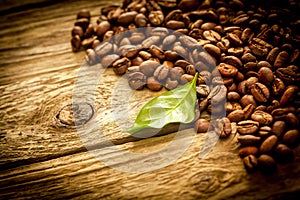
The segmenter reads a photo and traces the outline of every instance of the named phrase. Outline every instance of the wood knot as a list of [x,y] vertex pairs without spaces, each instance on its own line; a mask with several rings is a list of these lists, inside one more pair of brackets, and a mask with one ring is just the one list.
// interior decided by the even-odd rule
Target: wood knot
[[94,111],[93,106],[88,103],[82,102],[84,103],[75,103],[69,104],[65,106],[60,110],[56,116],[57,121],[60,126],[64,126],[71,127],[80,126],[85,124],[91,119],[94,114]]

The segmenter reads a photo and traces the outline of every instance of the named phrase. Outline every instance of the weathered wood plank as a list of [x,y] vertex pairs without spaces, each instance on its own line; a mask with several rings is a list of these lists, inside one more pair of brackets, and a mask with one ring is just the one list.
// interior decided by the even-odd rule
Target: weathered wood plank
[[[300,171],[298,166],[300,159],[298,155],[294,163],[286,165],[279,165],[276,174],[267,176],[257,172],[253,174],[246,173],[241,162],[237,157],[235,139],[231,138],[218,144],[208,156],[203,159],[198,159],[199,149],[206,142],[205,135],[196,135],[192,143],[179,159],[173,162],[168,166],[153,171],[138,173],[133,173],[118,171],[117,166],[127,170],[129,166],[138,172],[144,163],[150,169],[165,161],[162,154],[157,151],[169,144],[173,139],[182,144],[193,138],[193,134],[188,130],[183,133],[188,135],[174,139],[174,134],[119,145],[120,148],[137,153],[150,153],[138,161],[134,160],[123,162],[119,160],[126,160],[126,154],[123,150],[115,151],[110,147],[79,153],[43,162],[20,167],[10,170],[1,171],[0,180],[0,198],[40,198],[63,199],[72,197],[76,199],[116,199],[120,198],[125,199],[167,199],[264,199],[268,198],[277,199],[291,197],[299,193],[300,187]],[[181,146],[169,149],[168,154],[171,158],[177,154]],[[115,161],[119,164],[106,166],[107,162],[102,161],[106,160]],[[94,156],[103,160],[97,160]]]

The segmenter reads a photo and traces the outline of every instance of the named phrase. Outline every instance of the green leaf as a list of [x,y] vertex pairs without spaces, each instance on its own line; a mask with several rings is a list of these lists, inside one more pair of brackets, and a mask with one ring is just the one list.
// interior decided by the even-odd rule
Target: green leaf
[[148,128],[162,128],[166,125],[172,123],[188,123],[192,122],[195,116],[194,108],[196,101],[196,84],[198,73],[196,73],[194,79],[190,82],[182,86],[172,90],[166,92],[154,98],[145,104],[139,113],[132,128],[128,132],[132,134],[143,129]]

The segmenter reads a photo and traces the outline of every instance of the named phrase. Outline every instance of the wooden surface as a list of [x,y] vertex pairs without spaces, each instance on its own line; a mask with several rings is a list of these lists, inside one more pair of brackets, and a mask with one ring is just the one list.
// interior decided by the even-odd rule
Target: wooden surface
[[[205,158],[199,159],[200,148],[208,145],[206,134],[195,135],[192,128],[182,131],[180,137],[176,137],[176,133],[137,141],[122,131],[112,116],[111,102],[121,97],[114,94],[114,87],[120,79],[109,70],[105,71],[96,91],[95,110],[96,114],[89,123],[78,129],[71,127],[60,127],[54,118],[62,107],[72,102],[73,91],[84,56],[84,52],[72,53],[70,46],[70,33],[77,11],[83,8],[89,9],[93,16],[92,20],[94,24],[102,4],[108,3],[103,1],[53,1],[31,0],[20,3],[16,1],[2,2],[0,24],[0,140],[1,144],[0,167],[0,199],[64,199],[69,198],[82,199],[185,199],[271,199],[293,198],[300,193],[300,148],[296,149],[296,158],[292,164],[278,165],[276,174],[264,175],[259,172],[248,174],[236,152],[238,147],[234,133],[228,140],[218,142]],[[193,141],[181,156],[169,165],[160,168],[160,164],[165,163],[165,156],[158,150],[174,142],[182,144]],[[134,93],[129,101],[133,109],[130,116],[134,116],[145,102],[158,94],[144,91],[143,93]],[[135,160],[126,159],[126,152],[148,155]],[[181,148],[170,147],[168,158],[174,158]],[[106,137],[120,148],[116,151]],[[157,169],[149,172],[142,172],[144,169]],[[129,168],[136,172],[123,172]],[[93,74],[97,68],[92,69],[88,72]]]

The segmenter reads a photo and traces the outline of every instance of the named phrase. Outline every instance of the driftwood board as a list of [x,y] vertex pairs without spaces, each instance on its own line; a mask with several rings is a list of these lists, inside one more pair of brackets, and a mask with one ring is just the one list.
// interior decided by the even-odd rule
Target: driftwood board
[[[85,52],[72,53],[70,49],[70,33],[77,11],[83,8],[89,9],[93,14],[92,22],[95,23],[100,7],[110,1],[55,1],[31,0],[29,1],[17,1],[1,2],[0,35],[0,138],[1,145],[0,166],[0,199],[20,198],[49,199],[63,198],[86,199],[102,198],[109,199],[139,199],[143,198],[154,199],[267,199],[293,198],[300,193],[300,148],[296,149],[296,157],[293,163],[279,166],[276,173],[272,175],[264,175],[259,172],[248,174],[243,167],[241,160],[237,155],[238,147],[234,133],[229,139],[217,143],[205,158],[199,159],[200,149],[208,144],[207,135],[195,135],[192,128],[175,133],[137,141],[121,130],[112,114],[112,101],[118,104],[118,94],[114,93],[114,87],[121,78],[115,76],[111,70],[106,70],[95,91],[96,98],[94,104],[96,114],[89,123],[80,128],[64,127],[58,125],[55,117],[62,107],[72,102],[73,93]],[[134,93],[130,100],[132,118],[144,103],[157,94],[148,91],[141,93]],[[180,153],[181,146],[170,145],[173,141],[179,144],[189,144],[186,150]],[[128,156],[130,152],[143,155],[132,159]],[[159,150],[169,145],[168,154]],[[90,68],[89,73],[93,74],[97,68]],[[131,168],[134,172],[123,172]],[[96,126],[92,126],[96,122],[101,122]],[[103,133],[99,135],[99,126]],[[117,145],[112,147],[111,141]],[[142,172],[146,169],[152,171]],[[171,160],[168,166],[167,160]]]

